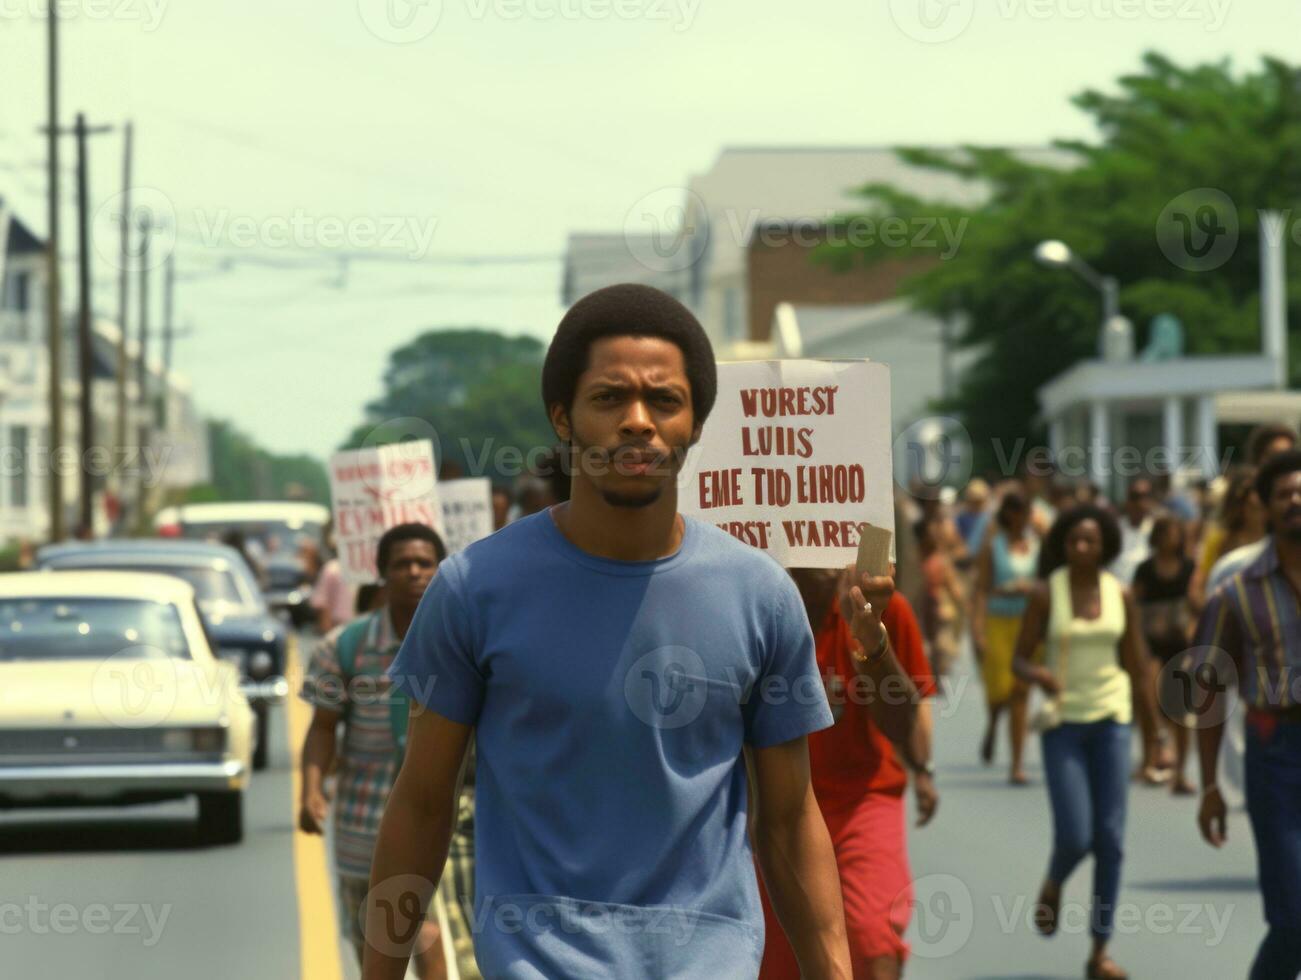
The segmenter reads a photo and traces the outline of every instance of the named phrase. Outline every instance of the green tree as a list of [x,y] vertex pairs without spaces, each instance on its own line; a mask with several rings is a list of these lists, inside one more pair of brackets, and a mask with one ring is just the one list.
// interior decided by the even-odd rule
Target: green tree
[[328,474],[322,461],[305,454],[282,455],[267,451],[228,421],[212,419],[207,422],[212,483],[190,488],[185,497],[187,502],[300,499],[329,504]]
[[478,327],[427,331],[391,353],[383,381],[384,394],[366,406],[366,421],[348,437],[343,448],[380,444],[420,434],[423,427],[403,420],[418,419],[436,434],[440,465],[453,464],[469,474],[500,477],[512,474],[510,456],[498,456],[498,450],[515,450],[524,455],[536,447],[554,445],[555,439],[540,400],[540,380],[544,346],[532,337],[512,337]]
[[[1054,145],[1074,156],[1074,167],[1029,164],[1006,149],[966,147],[959,153],[901,147],[899,156],[914,165],[982,182],[990,191],[984,205],[966,209],[919,198],[884,184],[861,187],[865,215],[968,222],[955,256],[925,264],[903,283],[902,292],[919,307],[943,315],[964,313],[968,327],[959,343],[983,350],[950,404],[936,407],[958,413],[970,431],[980,467],[992,465],[991,440],[1039,435],[1035,390],[1047,380],[1097,350],[1101,309],[1095,291],[1068,273],[1044,268],[1032,261],[1037,242],[1062,238],[1093,267],[1119,279],[1121,310],[1135,322],[1136,344],[1144,344],[1147,324],[1156,313],[1171,312],[1183,321],[1191,353],[1259,351],[1258,210],[1301,210],[1301,69],[1267,58],[1258,70],[1236,75],[1227,61],[1182,68],[1159,54],[1148,53],[1140,73],[1120,78],[1115,95],[1089,90],[1074,97],[1073,104],[1093,118],[1101,138],[1097,142],[1059,141]],[[1189,216],[1209,205],[1213,228],[1240,230],[1236,247],[1211,269],[1188,260],[1181,226],[1170,218],[1172,205]],[[843,270],[905,256],[934,254],[918,247],[892,248],[879,243],[866,247],[823,245],[814,258]],[[1296,261],[1289,264],[1290,320],[1295,323],[1301,299]]]

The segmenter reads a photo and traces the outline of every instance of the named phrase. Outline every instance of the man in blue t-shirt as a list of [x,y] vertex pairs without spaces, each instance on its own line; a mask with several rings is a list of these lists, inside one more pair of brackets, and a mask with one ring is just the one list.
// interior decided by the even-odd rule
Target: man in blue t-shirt
[[[589,294],[566,313],[542,368],[543,401],[573,464],[571,500],[513,523],[441,564],[389,673],[413,703],[405,762],[388,802],[373,862],[364,975],[367,980],[402,977],[416,919],[445,862],[460,764],[472,733],[477,741],[475,951],[486,978],[755,977],[763,949],[763,918],[755,881],[754,857],[806,977],[851,976],[834,851],[810,787],[806,735],[832,723],[800,594],[778,563],[714,527],[678,514],[676,477],[714,402],[717,375],[710,343],[692,313],[664,292],[622,284]],[[880,578],[855,591],[857,636],[869,658],[888,651],[879,619],[893,583]]]

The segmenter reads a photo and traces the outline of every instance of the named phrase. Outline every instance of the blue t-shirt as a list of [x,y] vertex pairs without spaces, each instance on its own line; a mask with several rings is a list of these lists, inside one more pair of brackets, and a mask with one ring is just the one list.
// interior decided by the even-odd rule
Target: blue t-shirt
[[755,977],[763,951],[763,919],[746,829],[747,791],[742,746],[768,747],[832,725],[805,610],[795,584],[775,561],[709,524],[687,517],[681,548],[666,559],[632,562],[598,558],[573,546],[545,511],[519,521],[441,563],[390,670],[395,687],[450,720],[477,727],[475,951],[485,976],[520,978],[589,977]]

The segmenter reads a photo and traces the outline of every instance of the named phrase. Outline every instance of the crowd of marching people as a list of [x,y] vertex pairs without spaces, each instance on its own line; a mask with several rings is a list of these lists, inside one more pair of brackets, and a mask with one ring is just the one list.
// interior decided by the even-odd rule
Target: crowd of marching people
[[[1085,857],[1094,859],[1087,977],[1126,977],[1107,951],[1122,877],[1127,793],[1133,780],[1201,801],[1188,810],[1210,844],[1222,843],[1228,825],[1215,767],[1222,727],[1190,723],[1187,676],[1231,662],[1248,707],[1246,790],[1270,928],[1251,978],[1294,978],[1301,967],[1298,900],[1301,818],[1296,763],[1301,716],[1286,681],[1301,657],[1301,461],[1293,431],[1276,425],[1253,432],[1243,466],[1201,484],[1136,477],[1114,505],[1098,487],[1041,473],[897,495],[895,558],[888,575],[776,566],[712,526],[680,516],[661,460],[695,441],[715,397],[712,355],[695,318],[671,298],[642,286],[594,292],[565,316],[544,367],[543,398],[566,446],[637,448],[627,472],[541,471],[493,494],[497,534],[450,558],[436,532],[419,524],[390,528],[378,544],[379,587],[354,595],[329,559],[321,564],[314,596],[320,633],[301,692],[314,714],[302,752],[301,831],[320,834],[332,813],[340,920],[368,979],[400,976],[411,954],[420,977],[463,976],[676,975],[901,977],[907,960],[911,894],[906,801],[910,790],[919,827],[939,811],[930,704],[969,649],[983,685],[988,724],[976,751],[987,766],[1003,761],[1011,786],[1027,786],[1026,740],[1038,736],[1054,835],[1033,917],[1044,936],[1055,933],[1063,885]],[[826,701],[758,698],[727,708],[736,678],[818,683]],[[653,934],[651,911],[686,908],[694,918],[691,949],[675,949]],[[553,926],[591,914],[627,920],[620,935]],[[716,642],[733,660],[720,675],[692,649]],[[687,725],[654,717],[698,698]],[[1195,729],[1201,786],[1189,776]],[[396,909],[411,922],[394,934]]]
[[[1025,743],[1032,730],[1039,735],[1055,839],[1036,908],[1035,924],[1046,936],[1054,933],[1062,886],[1082,857],[1094,859],[1089,976],[1118,977],[1125,974],[1106,954],[1120,879],[1128,785],[1132,781],[1202,801],[1188,812],[1215,847],[1224,840],[1226,807],[1216,778],[1223,724],[1205,724],[1206,712],[1232,713],[1213,698],[1242,696],[1246,702],[1246,801],[1254,832],[1269,931],[1250,976],[1294,980],[1301,968],[1301,804],[1294,744],[1301,726],[1292,673],[1301,662],[1301,569],[1293,570],[1300,541],[1290,522],[1301,519],[1301,462],[1296,431],[1277,423],[1256,428],[1247,440],[1243,461],[1224,474],[1178,487],[1164,478],[1135,477],[1113,505],[1097,486],[1039,472],[993,482],[975,478],[958,493],[916,491],[904,504],[916,530],[921,566],[918,588],[932,666],[942,685],[967,634],[983,684],[988,720],[978,754],[990,766],[1005,746],[1010,784],[1026,786]],[[1194,734],[1198,735],[1201,788],[1189,776]],[[1032,690],[1041,690],[1041,706],[1031,714]]]

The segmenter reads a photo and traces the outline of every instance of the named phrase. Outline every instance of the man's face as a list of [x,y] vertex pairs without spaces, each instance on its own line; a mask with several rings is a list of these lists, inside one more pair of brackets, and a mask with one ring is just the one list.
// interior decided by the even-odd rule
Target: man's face
[[1141,522],[1151,510],[1153,491],[1151,483],[1146,480],[1136,480],[1129,488],[1126,500],[1126,507],[1127,515],[1135,522]]
[[1301,471],[1295,471],[1279,477],[1273,481],[1272,490],[1268,506],[1268,514],[1270,526],[1275,533],[1283,536],[1292,541],[1301,541]]
[[559,405],[551,406],[551,420],[559,436],[572,444],[575,454],[575,479],[589,481],[608,504],[623,507],[644,507],[653,504],[676,478],[686,451],[699,437],[700,427],[695,425],[690,386],[681,349],[670,341],[655,337],[618,336],[599,339],[590,346],[587,369],[580,376],[570,411]]
[[408,539],[396,543],[389,552],[387,565],[383,571],[388,600],[396,606],[411,607],[417,604],[435,574],[438,564],[437,554],[432,542],[416,539]]

